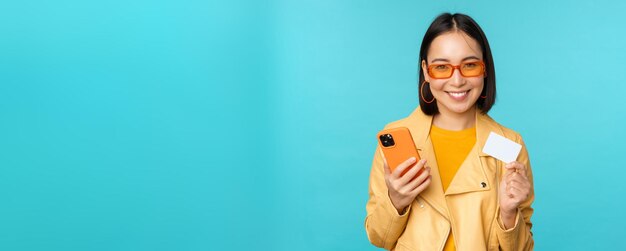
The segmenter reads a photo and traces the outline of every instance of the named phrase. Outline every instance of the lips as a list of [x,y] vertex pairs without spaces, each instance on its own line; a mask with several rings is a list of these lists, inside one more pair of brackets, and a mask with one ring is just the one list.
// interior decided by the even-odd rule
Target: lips
[[458,101],[462,101],[463,100],[468,96],[469,90],[468,91],[460,92],[446,92],[451,98]]

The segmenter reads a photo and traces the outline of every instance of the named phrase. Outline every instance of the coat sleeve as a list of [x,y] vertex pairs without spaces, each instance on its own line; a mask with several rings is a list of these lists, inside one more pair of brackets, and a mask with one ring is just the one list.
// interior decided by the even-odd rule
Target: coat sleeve
[[398,239],[404,231],[406,226],[411,206],[409,205],[402,215],[398,214],[388,195],[388,191],[384,176],[384,166],[380,147],[377,147],[375,152],[370,175],[369,188],[369,198],[366,207],[367,215],[365,221],[365,227],[369,241],[374,245],[378,247],[384,248],[389,250],[395,247]]
[[531,167],[527,150],[523,141],[518,134],[515,141],[523,145],[518,160],[518,161],[526,166],[526,173],[531,185],[531,189],[528,199],[521,203],[518,209],[515,225],[511,229],[505,230],[503,225],[500,220],[499,209],[498,211],[497,220],[495,221],[497,226],[493,226],[496,230],[497,239],[501,250],[506,251],[512,251],[533,250],[534,244],[533,235],[531,231],[532,226],[531,219],[533,212],[531,205],[534,200],[534,185]]

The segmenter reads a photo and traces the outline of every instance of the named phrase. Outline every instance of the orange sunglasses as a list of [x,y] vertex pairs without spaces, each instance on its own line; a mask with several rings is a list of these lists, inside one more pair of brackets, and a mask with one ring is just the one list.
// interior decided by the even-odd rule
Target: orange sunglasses
[[438,79],[446,79],[451,77],[455,69],[459,69],[460,72],[463,77],[477,77],[487,73],[485,71],[485,66],[483,61],[476,61],[472,62],[464,62],[459,65],[445,64],[432,64],[428,66],[428,73],[431,78]]

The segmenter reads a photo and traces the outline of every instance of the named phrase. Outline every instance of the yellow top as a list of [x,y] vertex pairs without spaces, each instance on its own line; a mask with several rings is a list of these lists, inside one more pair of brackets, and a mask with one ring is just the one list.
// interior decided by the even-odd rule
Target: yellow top
[[[476,132],[475,127],[470,128],[459,131],[453,131],[440,128],[433,125],[432,124],[430,134],[443,187],[444,191],[445,192],[455,175],[457,171],[466,158],[470,151],[476,143]],[[451,230],[444,248],[445,251],[451,251],[456,250],[454,243],[454,238]]]

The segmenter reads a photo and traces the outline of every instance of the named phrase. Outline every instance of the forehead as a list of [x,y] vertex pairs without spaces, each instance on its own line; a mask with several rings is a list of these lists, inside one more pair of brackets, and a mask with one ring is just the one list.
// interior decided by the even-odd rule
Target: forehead
[[454,31],[441,34],[434,39],[431,44],[427,56],[428,62],[432,62],[437,59],[444,59],[450,62],[455,63],[461,62],[464,58],[471,57],[482,59],[482,51],[478,42],[463,32],[459,31]]

